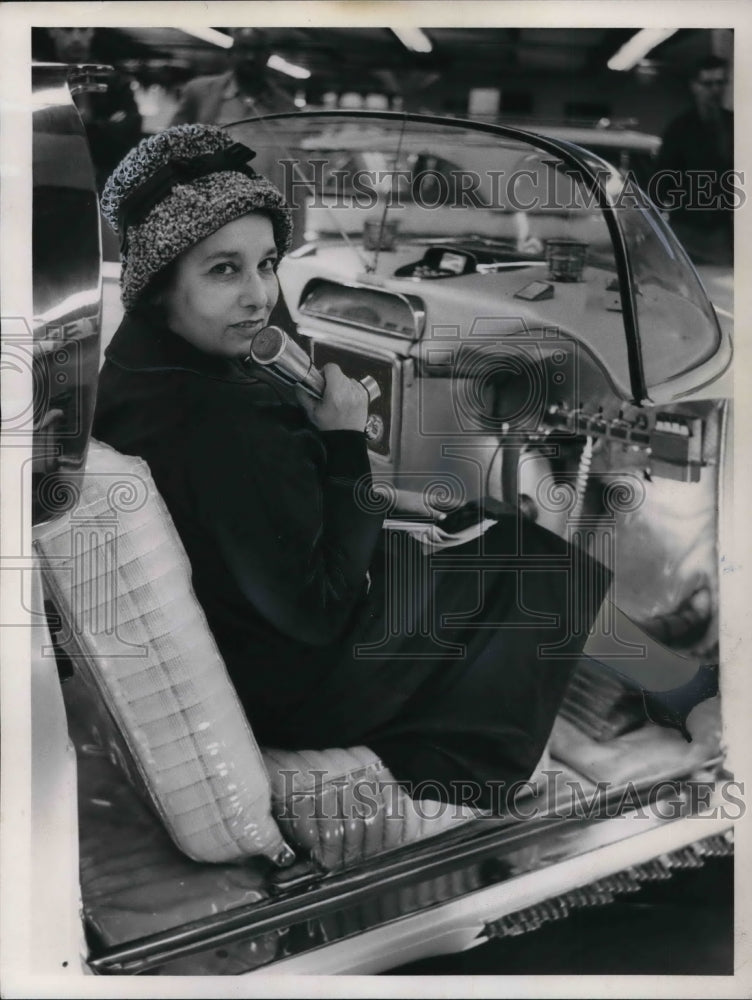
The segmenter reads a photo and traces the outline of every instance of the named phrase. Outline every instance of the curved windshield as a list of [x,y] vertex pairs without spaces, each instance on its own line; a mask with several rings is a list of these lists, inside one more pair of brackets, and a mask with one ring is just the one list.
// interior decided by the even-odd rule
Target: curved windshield
[[[306,265],[306,277],[327,275],[353,285],[378,282],[396,292],[410,292],[425,300],[425,338],[434,326],[447,324],[447,293],[465,306],[462,317],[450,308],[451,318],[467,329],[493,318],[515,335],[527,330],[555,328],[580,343],[598,360],[615,389],[626,398],[643,397],[648,389],[700,364],[718,349],[719,331],[713,310],[685,254],[632,178],[579,147],[509,129],[498,130],[401,115],[313,113],[252,120],[228,126],[234,137],[256,151],[254,166],[281,186],[295,211],[296,246],[317,261]],[[300,267],[284,263],[279,276],[292,310],[300,303],[306,283],[299,280]],[[447,285],[428,285],[442,277]]]
[[720,345],[720,331],[714,310],[686,253],[647,196],[631,179],[600,158],[572,146],[603,179],[607,200],[614,210],[625,243],[632,275],[643,366],[647,389],[690,371],[713,355]]

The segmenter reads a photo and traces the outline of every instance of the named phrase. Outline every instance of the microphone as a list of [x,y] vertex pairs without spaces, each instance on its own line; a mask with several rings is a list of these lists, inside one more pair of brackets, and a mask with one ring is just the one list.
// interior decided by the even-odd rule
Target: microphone
[[[325,385],[325,379],[302,348],[297,344],[278,326],[267,326],[259,331],[252,340],[250,351],[250,357],[255,363],[268,368],[270,372],[289,385],[299,385],[317,400],[322,398]],[[372,376],[367,375],[360,381],[368,393],[369,404],[375,402],[381,395],[380,387]]]

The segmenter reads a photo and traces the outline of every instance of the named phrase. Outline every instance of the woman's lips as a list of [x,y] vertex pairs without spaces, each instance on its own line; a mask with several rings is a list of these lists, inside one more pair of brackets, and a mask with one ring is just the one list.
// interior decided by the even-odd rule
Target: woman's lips
[[232,324],[231,325],[233,328],[246,330],[249,329],[261,328],[265,322],[262,318],[257,320],[247,320]]

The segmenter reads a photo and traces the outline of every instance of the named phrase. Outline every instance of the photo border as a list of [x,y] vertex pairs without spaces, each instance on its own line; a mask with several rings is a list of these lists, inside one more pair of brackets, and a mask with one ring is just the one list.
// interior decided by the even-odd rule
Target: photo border
[[[628,5],[616,0],[585,0],[573,5],[554,0],[483,0],[479,2],[380,2],[303,0],[299,2],[171,2],[143,3],[4,3],[0,9],[0,162],[2,166],[0,256],[3,316],[31,317],[31,251],[23,235],[31,231],[30,27],[51,25],[162,26],[176,21],[204,26],[251,23],[259,26],[362,27],[410,24],[425,27],[649,27],[734,28],[735,37],[734,91],[736,126],[735,164],[752,186],[752,66],[746,56],[752,49],[752,8],[742,0],[634,0]],[[257,973],[241,982],[232,977],[162,978],[144,977],[35,977],[27,960],[31,943],[24,936],[31,906],[30,801],[29,643],[25,628],[4,628],[0,636],[2,727],[2,919],[0,923],[0,978],[4,997],[41,996],[412,996],[434,991],[436,996],[499,996],[499,992],[528,997],[610,996],[639,997],[749,997],[752,977],[744,959],[750,946],[750,815],[735,824],[736,972],[734,976],[656,976],[315,977]],[[730,769],[743,781],[752,749],[749,728],[752,672],[744,654],[752,647],[752,620],[747,597],[752,591],[750,572],[750,527],[744,501],[752,489],[751,439],[752,396],[747,387],[752,374],[749,333],[737,322],[734,368],[734,502],[722,580],[722,641],[725,645],[723,691]],[[16,484],[31,442],[8,449],[4,438],[0,471],[0,550],[6,563],[0,563],[0,622],[16,621],[22,609],[14,605],[10,580],[30,555],[20,550],[15,526],[30,515],[22,510]],[[748,205],[736,213],[734,316],[752,316],[752,282],[739,279],[752,268],[752,229]],[[24,601],[29,607],[29,582],[23,581]],[[11,384],[3,371],[3,388]]]

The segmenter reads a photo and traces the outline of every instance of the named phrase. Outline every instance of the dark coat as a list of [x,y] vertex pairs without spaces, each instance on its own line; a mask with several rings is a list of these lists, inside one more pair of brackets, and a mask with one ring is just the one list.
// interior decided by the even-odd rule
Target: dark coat
[[[366,574],[384,517],[359,505],[355,485],[369,482],[370,468],[364,434],[353,431],[317,432],[288,390],[262,372],[251,374],[239,364],[205,354],[169,331],[126,317],[108,347],[100,378],[93,434],[123,453],[142,456],[148,462],[155,482],[169,509],[192,564],[194,587],[232,675],[243,680],[262,674],[267,697],[285,700],[303,696],[316,677],[316,649],[334,642],[366,593]],[[264,664],[263,672],[252,671],[251,664]]]
[[[703,190],[703,197],[707,199],[714,191],[720,201],[724,201],[723,195],[730,193],[719,186],[718,179],[733,168],[734,130],[734,114],[726,109],[720,109],[716,120],[703,118],[695,108],[686,111],[670,122],[665,131],[658,157],[657,166],[658,170],[697,171],[709,174],[714,180],[707,195]],[[692,191],[688,188],[688,199]],[[681,179],[688,183],[686,178]]]
[[665,132],[656,165],[656,172],[673,171],[676,175],[671,186],[673,207],[668,205],[671,224],[695,262],[731,265],[733,246],[733,209],[739,198],[740,181],[732,179],[734,138],[734,117],[732,112],[721,108],[715,121],[704,118],[693,108],[680,115],[669,124]]
[[266,373],[206,355],[166,330],[127,315],[108,348],[99,384],[94,435],[122,452],[145,457],[192,563],[194,586],[259,742],[300,749],[366,744],[376,751],[404,784],[437,781],[453,799],[455,784],[473,780],[479,786],[528,778],[540,758],[571,674],[608,585],[609,574],[590,557],[539,526],[507,515],[480,538],[429,557],[408,534],[390,534],[382,546],[382,517],[367,500],[370,468],[364,435],[353,431],[318,432],[288,391]]
[[291,96],[269,78],[264,87],[254,98],[245,98],[239,89],[232,70],[222,74],[197,77],[185,84],[180,104],[173,116],[172,125],[191,123],[223,124],[250,117],[282,112],[293,112],[297,109]]

